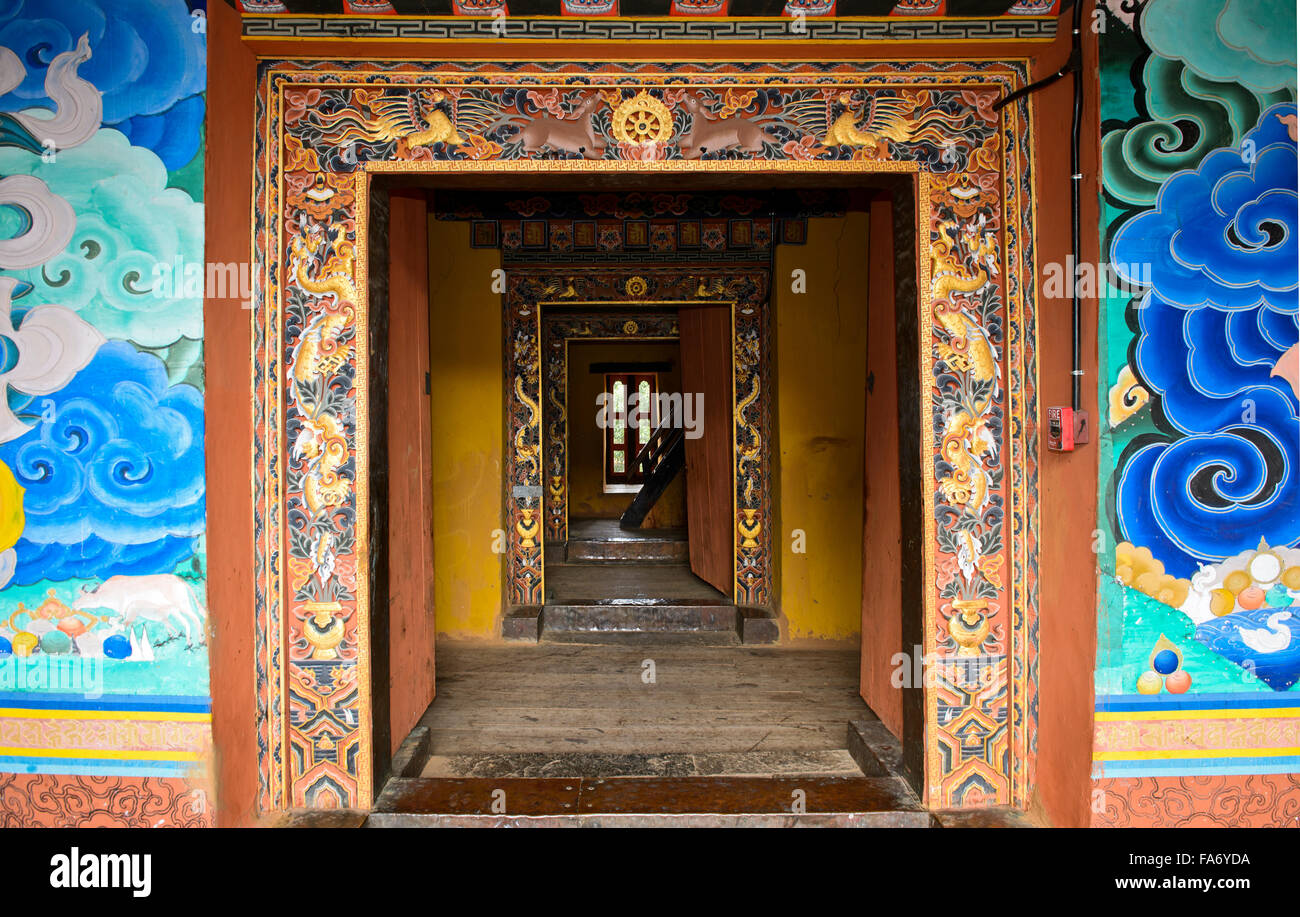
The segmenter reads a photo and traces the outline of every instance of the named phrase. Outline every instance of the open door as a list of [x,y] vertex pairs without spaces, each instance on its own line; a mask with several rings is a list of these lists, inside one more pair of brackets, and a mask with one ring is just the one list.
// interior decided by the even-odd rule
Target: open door
[[388,703],[388,724],[376,723],[376,744],[382,734],[390,745],[375,752],[394,751],[418,722],[435,693],[435,647],[431,425],[429,379],[428,207],[424,191],[394,191],[389,198],[387,372],[371,386],[387,386],[386,484],[387,488],[387,652],[377,647],[373,659],[387,659],[387,671],[381,675],[377,664],[375,677],[385,677]]
[[[685,439],[686,494],[690,566],[695,574],[728,596],[734,593],[733,564],[733,467],[731,316],[729,305],[684,306],[678,311],[683,396],[697,398],[696,415],[701,436]],[[702,396],[702,409],[697,401]]]

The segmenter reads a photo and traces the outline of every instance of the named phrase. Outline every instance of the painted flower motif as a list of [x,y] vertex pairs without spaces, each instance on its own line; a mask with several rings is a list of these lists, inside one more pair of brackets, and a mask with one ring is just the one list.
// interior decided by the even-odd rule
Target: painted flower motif
[[660,161],[668,159],[669,144],[650,141],[638,143],[619,142],[616,147],[620,160],[645,162],[650,161]]
[[807,161],[818,159],[823,157],[825,150],[820,144],[819,139],[811,134],[805,134],[801,139],[788,141],[784,144],[783,149],[787,157],[794,160]]

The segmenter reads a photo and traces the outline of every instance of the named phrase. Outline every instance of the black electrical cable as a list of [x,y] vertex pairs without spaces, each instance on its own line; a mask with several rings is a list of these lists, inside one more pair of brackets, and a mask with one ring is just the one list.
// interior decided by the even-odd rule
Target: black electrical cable
[[1080,168],[1080,134],[1082,115],[1082,35],[1081,24],[1083,0],[1074,0],[1072,15],[1071,53],[1066,63],[1056,72],[1007,95],[992,106],[993,111],[998,111],[1013,102],[1053,83],[1068,74],[1072,74],[1073,90],[1073,105],[1071,139],[1071,207],[1072,229],[1072,367],[1071,374],[1072,408],[1076,413],[1080,411],[1082,402],[1081,309],[1079,294],[1080,238],[1080,184],[1083,178]]
[[1081,409],[1081,395],[1083,371],[1081,367],[1081,306],[1079,294],[1079,275],[1081,238],[1080,219],[1080,188],[1083,178],[1080,167],[1080,135],[1082,115],[1083,90],[1081,44],[1081,17],[1083,0],[1074,0],[1071,60],[1073,64],[1073,109],[1071,143],[1071,193],[1073,273],[1072,295],[1072,409],[1077,414]]

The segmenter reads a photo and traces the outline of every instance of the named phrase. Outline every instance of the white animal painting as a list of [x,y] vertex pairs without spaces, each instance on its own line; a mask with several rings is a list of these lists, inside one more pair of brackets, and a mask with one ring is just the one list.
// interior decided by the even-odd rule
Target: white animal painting
[[73,603],[74,610],[107,609],[119,615],[121,625],[132,637],[135,625],[150,621],[162,624],[173,640],[178,631],[184,633],[187,649],[194,646],[196,633],[201,644],[205,642],[205,610],[198,602],[186,581],[172,573],[142,576],[117,575],[109,578],[96,589],[83,592]]
[[1292,636],[1290,628],[1281,622],[1291,620],[1292,614],[1288,611],[1282,611],[1270,615],[1267,620],[1267,627],[1249,629],[1238,626],[1237,630],[1243,643],[1259,653],[1265,654],[1283,651],[1289,646]]

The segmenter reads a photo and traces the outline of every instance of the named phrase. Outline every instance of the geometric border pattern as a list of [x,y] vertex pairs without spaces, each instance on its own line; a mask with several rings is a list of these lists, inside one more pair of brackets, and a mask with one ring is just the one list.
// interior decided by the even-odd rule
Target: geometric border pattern
[[[931,806],[1027,804],[1037,733],[1037,428],[1031,134],[1028,105],[1023,101],[994,113],[992,103],[1025,83],[1024,61],[721,63],[507,63],[312,60],[263,62],[258,89],[253,254],[262,271],[255,299],[256,666],[261,810],[307,805],[369,806],[372,797],[368,545],[368,242],[371,179],[379,174],[529,176],[563,174],[646,180],[660,174],[911,174],[917,192],[923,487],[923,652],[942,666],[975,657],[1001,657],[977,692],[926,687],[924,795]],[[986,709],[1006,723],[1006,735],[974,754],[972,734],[952,730]],[[560,143],[529,145],[526,125]],[[724,139],[687,144],[700,130]]]
[[707,18],[635,19],[509,18],[499,21],[488,18],[458,17],[449,18],[259,15],[244,15],[243,34],[249,38],[428,40],[468,40],[503,39],[623,41],[787,41],[795,44],[807,41],[1049,41],[1056,36],[1056,18],[1016,17],[989,19],[936,18],[804,19],[802,32],[792,29],[791,19],[713,19]]

